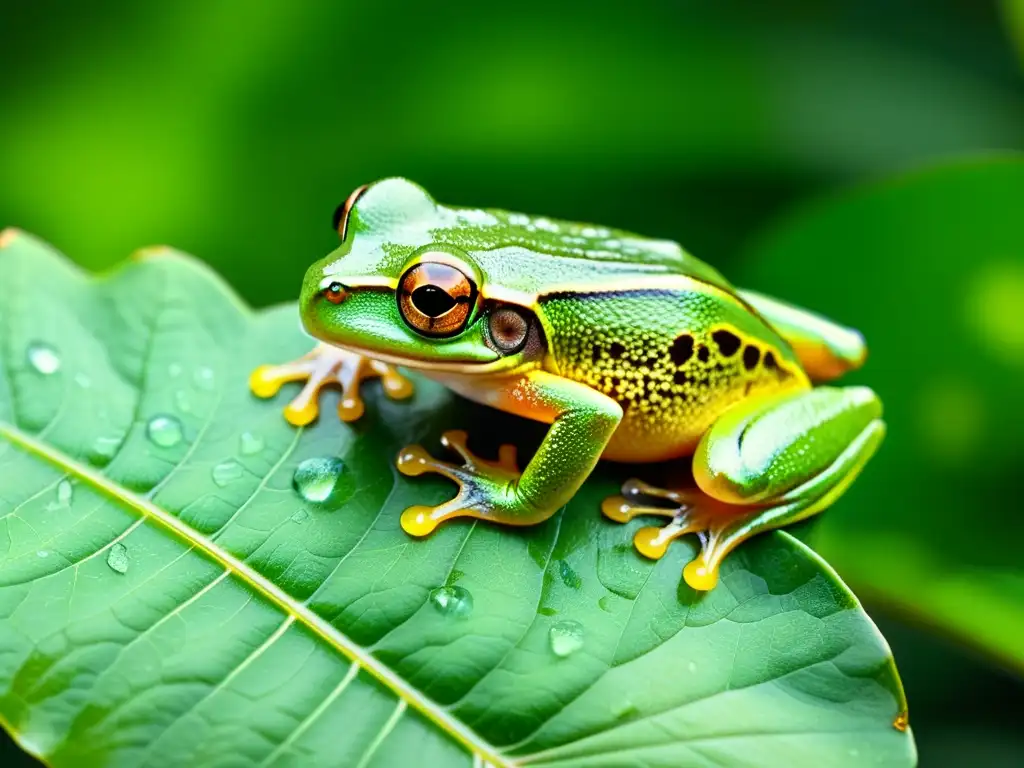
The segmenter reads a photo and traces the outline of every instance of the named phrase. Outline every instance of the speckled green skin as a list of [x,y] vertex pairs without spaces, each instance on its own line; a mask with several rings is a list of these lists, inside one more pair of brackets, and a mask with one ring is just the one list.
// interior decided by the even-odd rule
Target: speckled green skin
[[757,315],[729,294],[704,290],[645,290],[608,294],[560,294],[541,299],[552,361],[550,365],[567,378],[584,383],[617,401],[624,411],[622,422],[604,454],[611,458],[648,461],[690,454],[700,438],[724,410],[748,396],[807,386],[807,381],[789,345]]

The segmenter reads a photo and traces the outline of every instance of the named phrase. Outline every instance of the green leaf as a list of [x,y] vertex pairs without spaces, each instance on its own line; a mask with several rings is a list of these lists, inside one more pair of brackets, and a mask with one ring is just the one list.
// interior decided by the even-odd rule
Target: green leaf
[[[420,439],[433,448],[443,427],[476,425],[529,442],[537,427],[458,402],[437,386],[422,380],[412,403],[390,403],[370,385],[366,418],[352,426],[328,416],[303,431],[288,427],[277,403],[258,401],[247,392],[246,375],[258,362],[286,360],[309,349],[291,305],[253,315],[202,265],[171,252],[151,254],[94,280],[29,236],[9,233],[0,256],[0,440],[2,548],[0,563],[0,716],[20,746],[54,766],[101,765],[475,765],[913,765],[912,736],[892,726],[906,705],[887,645],[852,596],[823,561],[783,532],[761,537],[727,559],[720,588],[701,598],[682,584],[679,571],[694,549],[682,543],[657,564],[638,558],[630,546],[633,527],[608,524],[597,514],[599,500],[615,490],[623,475],[606,468],[555,518],[534,530],[514,531],[478,523],[450,524],[426,541],[412,541],[398,527],[399,512],[409,504],[443,500],[452,490],[441,479],[405,479],[392,468],[399,446]],[[291,486],[297,465],[313,458],[338,458],[344,467],[333,494],[323,503],[304,502]]]
[[865,333],[870,352],[866,367],[849,380],[875,387],[884,403],[888,432],[885,445],[846,495],[818,522],[810,542],[861,592],[875,596],[1024,670],[1024,568],[1020,547],[1024,526],[1019,499],[1020,456],[1024,454],[1024,400],[1020,395],[1024,374],[1024,221],[1020,214],[1024,191],[1024,157],[1009,155],[951,162],[863,188],[802,210],[783,222],[750,251],[742,272],[750,285],[825,312]]
[[1024,59],[1024,0],[1002,0],[1001,6],[1010,37],[1016,45],[1023,61]]

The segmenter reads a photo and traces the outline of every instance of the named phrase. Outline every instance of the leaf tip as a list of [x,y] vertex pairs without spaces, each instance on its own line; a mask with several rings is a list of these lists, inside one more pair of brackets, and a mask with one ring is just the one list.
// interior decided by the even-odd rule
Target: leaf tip
[[0,231],[0,249],[8,247],[23,234],[22,230],[15,227],[7,227]]
[[156,258],[162,258],[176,255],[178,252],[172,247],[165,245],[153,245],[140,248],[134,251],[130,257],[132,261],[138,262],[145,261]]

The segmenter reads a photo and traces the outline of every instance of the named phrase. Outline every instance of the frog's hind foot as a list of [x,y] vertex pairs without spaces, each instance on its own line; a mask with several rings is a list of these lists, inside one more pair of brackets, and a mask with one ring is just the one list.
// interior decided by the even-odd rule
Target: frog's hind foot
[[425,449],[418,445],[407,446],[400,451],[396,464],[400,472],[411,477],[429,473],[438,474],[455,482],[460,489],[452,500],[436,506],[411,506],[401,515],[401,524],[406,533],[419,538],[428,535],[443,521],[459,517],[471,517],[511,525],[528,525],[541,521],[518,498],[515,487],[521,475],[517,467],[515,445],[500,446],[497,462],[479,458],[467,446],[467,432],[457,430],[444,432],[441,438],[442,445],[462,458],[462,464],[450,463],[433,458]]
[[315,420],[319,413],[318,403],[320,391],[327,385],[339,385],[343,393],[338,406],[339,419],[346,422],[358,420],[366,409],[358,388],[366,378],[380,377],[386,394],[393,399],[408,398],[413,392],[413,384],[393,366],[326,344],[319,344],[314,350],[299,359],[279,365],[263,365],[254,370],[249,378],[250,388],[255,395],[264,398],[275,396],[285,382],[306,381],[303,389],[284,409],[285,419],[294,426],[304,426]]
[[[653,515],[672,518],[664,527],[648,526],[636,530],[633,541],[635,548],[644,556],[651,559],[659,559],[666,554],[669,544],[683,535],[696,533],[702,546],[699,555],[684,567],[683,576],[688,585],[698,591],[708,591],[717,584],[719,567],[722,560],[735,544],[730,541],[728,547],[722,546],[725,536],[734,529],[738,521],[748,519],[753,511],[724,504],[696,489],[674,490],[661,489],[634,479],[626,482],[622,488],[622,495],[607,498],[602,505],[603,515],[616,522],[625,523],[640,515]],[[669,506],[651,504],[651,499],[669,502]]]

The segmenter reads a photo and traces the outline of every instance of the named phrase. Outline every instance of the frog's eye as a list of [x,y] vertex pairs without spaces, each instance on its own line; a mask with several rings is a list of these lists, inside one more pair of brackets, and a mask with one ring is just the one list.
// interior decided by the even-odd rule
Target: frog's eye
[[413,266],[403,275],[397,291],[399,308],[404,319],[414,330],[425,335],[437,337],[451,336],[461,331],[469,320],[477,298],[477,289],[474,283],[460,270],[448,264],[440,263],[422,262]]
[[518,310],[508,307],[502,307],[491,312],[488,319],[488,332],[495,347],[504,354],[511,354],[520,350],[527,340],[530,328],[528,320]]
[[338,282],[333,282],[321,290],[322,296],[331,303],[336,304],[340,304],[346,297],[347,293],[344,285]]
[[338,233],[341,240],[344,241],[346,236],[349,218],[351,211],[359,197],[367,190],[368,186],[364,185],[354,190],[344,202],[334,211],[332,222],[333,227]]

